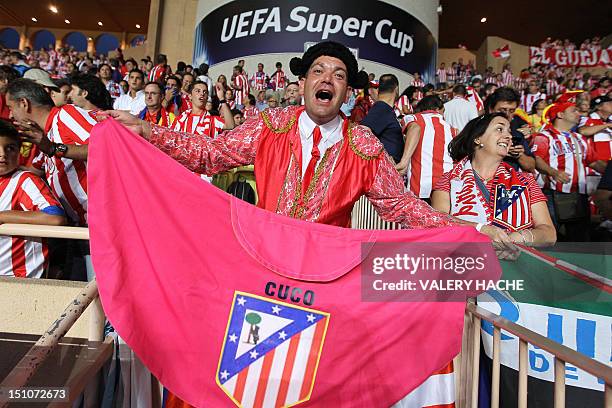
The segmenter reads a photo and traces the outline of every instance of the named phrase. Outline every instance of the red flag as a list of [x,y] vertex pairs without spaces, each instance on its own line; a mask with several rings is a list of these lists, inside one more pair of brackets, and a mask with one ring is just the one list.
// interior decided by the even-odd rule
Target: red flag
[[362,301],[362,267],[374,242],[412,242],[428,249],[437,243],[448,246],[448,255],[464,251],[470,243],[485,243],[490,249],[484,251],[486,275],[497,280],[501,270],[487,238],[470,227],[389,231],[354,230],[300,221],[268,212],[232,197],[191,173],[142,139],[109,119],[93,129],[88,162],[90,189],[89,214],[92,256],[104,310],[115,329],[158,379],[178,397],[198,407],[257,406],[287,406],[301,403],[311,407],[353,406],[386,407],[398,401],[450,361],[460,351],[465,302],[402,302]]
[[509,44],[506,44],[506,45],[493,51],[492,52],[493,57],[496,58],[509,58],[510,56],[510,49]]

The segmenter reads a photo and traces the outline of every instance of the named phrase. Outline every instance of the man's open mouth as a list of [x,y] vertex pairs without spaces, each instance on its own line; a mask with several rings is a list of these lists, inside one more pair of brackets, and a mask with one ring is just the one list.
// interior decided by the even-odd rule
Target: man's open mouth
[[333,97],[333,95],[331,91],[327,90],[320,90],[316,92],[315,96],[318,100],[325,101],[331,101]]

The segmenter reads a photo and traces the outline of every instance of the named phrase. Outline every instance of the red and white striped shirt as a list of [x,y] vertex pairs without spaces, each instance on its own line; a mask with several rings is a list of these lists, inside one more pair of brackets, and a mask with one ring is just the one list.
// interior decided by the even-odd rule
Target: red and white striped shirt
[[237,74],[232,85],[233,89],[234,87],[235,104],[240,105],[244,105],[244,100],[248,97],[249,91],[249,86],[247,78],[244,74]]
[[[595,152],[595,156],[596,160],[600,160],[607,161],[612,160],[612,129],[608,128],[599,132],[592,136],[593,145]],[[588,126],[587,127],[603,125],[607,123],[599,115],[597,112],[593,112],[587,117],[582,117],[579,126],[580,127]]]
[[447,80],[450,82],[455,82],[456,78],[456,71],[454,68],[450,67],[448,68],[447,69]]
[[452,139],[457,134],[457,130],[453,128],[446,122],[441,114],[435,111],[425,111],[414,115],[414,121],[420,128],[419,141],[415,150],[412,156],[407,175],[409,182],[409,188],[418,198],[429,198],[433,187],[441,176],[446,172],[452,170],[453,162],[448,151],[448,145]]
[[[410,103],[410,101],[407,95],[401,95],[395,104],[395,108],[396,114],[397,117],[413,113],[413,109]],[[404,113],[403,107],[404,108],[405,107],[408,109],[408,113]]]
[[554,190],[565,193],[578,192],[583,194],[587,194],[587,183],[586,179],[587,171],[587,165],[595,160],[593,147],[579,134],[572,132],[561,132],[551,126],[548,126],[538,134],[534,136],[531,149],[533,154],[541,158],[551,167],[556,170],[565,172],[569,175],[571,182],[562,184],[556,182],[553,178],[540,174],[538,178],[538,183],[540,187]]
[[513,82],[513,75],[511,71],[509,70],[504,70],[502,73],[502,80],[503,86],[512,86]]
[[538,100],[542,99],[546,100],[547,97],[545,93],[538,92],[534,94],[522,94],[520,102],[520,106],[524,111],[528,113],[531,112],[532,107],[534,103]]
[[551,79],[547,81],[546,86],[547,95],[554,96],[559,93],[562,92],[562,87],[555,79]]
[[273,75],[272,79],[271,80],[273,84],[273,89],[276,91],[284,90],[284,89],[286,85],[286,77],[284,71],[280,70],[277,70]]
[[475,90],[473,87],[469,86],[466,87],[467,93],[467,100],[475,104],[477,111],[480,111],[484,109],[484,104],[479,94]]
[[[78,226],[87,226],[87,179],[86,162],[66,158],[50,157],[45,157],[45,170],[47,180],[52,190],[59,199],[66,212],[69,219]],[[59,108],[54,108],[48,117],[45,129],[47,136],[51,142],[72,145],[85,145],[89,143],[90,132],[96,122],[92,115],[86,111],[71,104]]]
[[157,64],[159,65],[155,65],[149,73],[148,78],[149,82],[157,82],[164,75],[166,71],[166,67],[165,64]]
[[413,86],[420,88],[424,87],[425,85],[424,81],[421,79],[413,79],[412,83],[412,87]]
[[256,90],[263,90],[267,89],[267,81],[266,74],[263,72],[258,71],[253,74],[253,75],[251,79],[251,86]]
[[202,114],[193,114],[191,110],[187,110],[180,115],[174,122],[171,127],[172,130],[177,131],[186,132],[199,135],[205,135],[214,138],[218,135],[223,128],[225,123],[220,117],[211,115],[206,112]]
[[[59,203],[41,178],[30,172],[18,170],[8,175],[0,176],[0,211],[14,210],[19,211],[41,211],[53,206],[60,207]],[[47,265],[48,248],[45,239],[32,237],[25,239],[21,237],[0,236],[0,276],[10,276],[36,278],[41,277]]]
[[243,109],[243,111],[242,112],[245,119],[246,120],[260,116],[259,115],[259,111],[255,106],[251,106],[251,107]]
[[436,72],[436,74],[438,78],[438,83],[443,83],[447,82],[447,73],[446,69],[439,68]]

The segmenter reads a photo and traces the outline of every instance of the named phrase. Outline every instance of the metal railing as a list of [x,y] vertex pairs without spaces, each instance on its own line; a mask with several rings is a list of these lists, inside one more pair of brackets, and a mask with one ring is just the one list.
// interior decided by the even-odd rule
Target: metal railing
[[[491,408],[499,408],[500,386],[500,379],[501,329],[518,337],[519,341],[518,403],[519,408],[527,408],[528,356],[528,345],[532,344],[554,355],[554,408],[565,408],[565,365],[569,363],[600,379],[605,382],[604,406],[608,408],[612,407],[612,368],[535,332],[479,307],[474,302],[468,302],[466,309],[467,320],[471,323],[465,332],[470,350],[462,350],[462,358],[460,362],[464,374],[469,371],[469,375],[462,382],[467,402],[464,406],[474,408],[478,408],[478,399],[481,321],[485,320],[493,325],[493,347],[491,397]],[[465,359],[466,354],[471,358]],[[467,365],[469,370],[464,370]]]

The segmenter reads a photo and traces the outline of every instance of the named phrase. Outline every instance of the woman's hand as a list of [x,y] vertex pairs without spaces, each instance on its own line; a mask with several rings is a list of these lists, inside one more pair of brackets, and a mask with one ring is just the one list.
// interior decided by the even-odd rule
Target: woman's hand
[[509,238],[510,238],[512,242],[519,244],[525,245],[529,245],[530,243],[531,242],[527,241],[528,236],[520,231],[516,231],[509,234]]
[[497,255],[499,259],[504,259],[513,260],[517,258],[519,253],[518,249],[511,239],[508,233],[504,230],[498,227],[490,225],[486,225],[482,227],[480,232],[486,235],[491,239]]

